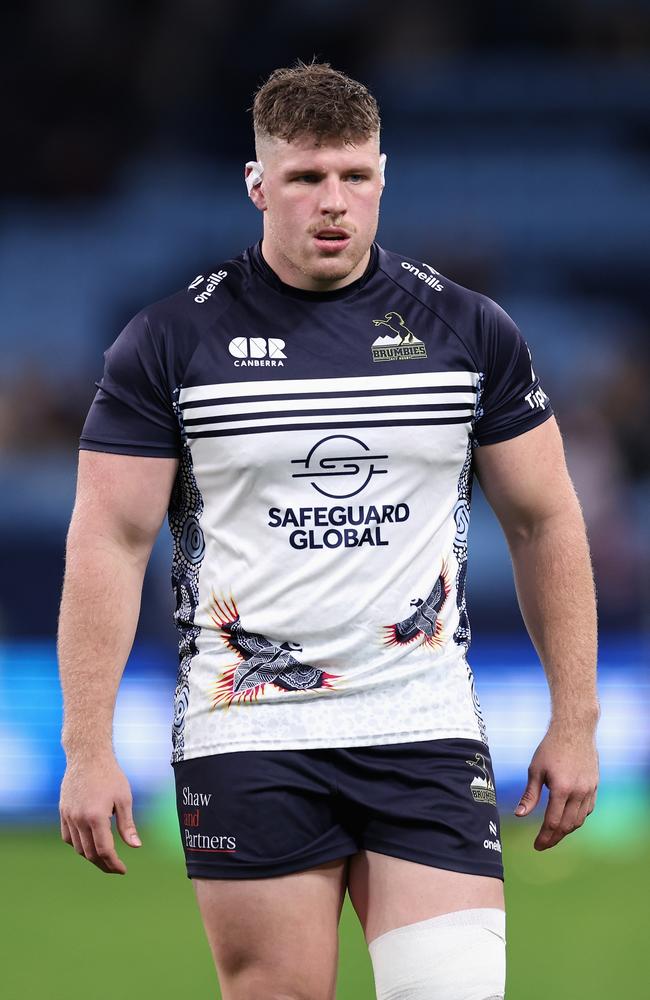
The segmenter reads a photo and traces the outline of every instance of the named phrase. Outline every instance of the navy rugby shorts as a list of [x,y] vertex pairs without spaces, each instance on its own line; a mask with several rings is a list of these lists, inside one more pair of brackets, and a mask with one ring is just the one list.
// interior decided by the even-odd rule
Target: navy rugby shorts
[[493,769],[488,748],[480,741],[456,738],[385,745],[328,749],[235,751],[189,759],[174,764],[178,815],[188,877],[241,879],[277,876],[303,870],[356,853],[364,849],[431,866],[504,879]]

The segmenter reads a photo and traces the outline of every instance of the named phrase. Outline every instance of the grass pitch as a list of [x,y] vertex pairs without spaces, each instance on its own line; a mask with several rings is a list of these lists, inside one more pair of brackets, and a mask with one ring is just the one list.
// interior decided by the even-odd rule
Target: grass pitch
[[[216,978],[190,882],[186,879],[180,844],[158,825],[139,824],[144,847],[138,851],[118,846],[129,867],[127,877],[105,876],[61,842],[57,828],[6,828],[0,831],[0,850],[3,861],[0,933],[5,955],[2,965],[2,995],[9,1000],[113,1000],[117,997],[174,1000],[183,995],[197,1000],[219,997]],[[650,848],[642,839],[626,847],[590,838],[586,827],[549,852],[535,853],[531,846],[539,822],[518,824],[505,820],[502,827],[508,912],[508,1000],[609,1000],[612,996],[637,997],[644,993],[650,858]],[[341,945],[337,1000],[374,1000],[371,967],[357,918],[347,898],[340,926]]]

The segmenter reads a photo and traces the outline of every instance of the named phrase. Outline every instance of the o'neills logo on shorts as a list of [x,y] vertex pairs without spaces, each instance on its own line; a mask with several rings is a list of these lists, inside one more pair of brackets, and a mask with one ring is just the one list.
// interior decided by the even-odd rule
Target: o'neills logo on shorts
[[483,843],[484,848],[492,850],[502,854],[502,846],[500,840],[485,839]]
[[483,848],[502,853],[502,846],[498,836],[498,832],[496,824],[492,821],[490,821],[489,826],[490,838],[486,838],[483,843]]

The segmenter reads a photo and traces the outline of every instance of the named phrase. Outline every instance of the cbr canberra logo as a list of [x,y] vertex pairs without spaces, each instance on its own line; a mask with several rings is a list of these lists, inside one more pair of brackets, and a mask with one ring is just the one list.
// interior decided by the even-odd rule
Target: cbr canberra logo
[[285,341],[279,338],[245,337],[231,338],[228,349],[230,354],[236,359],[234,363],[234,367],[243,366],[255,367],[262,366],[284,366],[284,360],[288,356],[284,353]]
[[[294,528],[288,537],[292,548],[307,549],[389,545],[389,541],[382,534],[382,525],[389,523],[399,523],[408,520],[411,511],[406,503],[375,505],[342,505],[288,508],[271,507],[268,512],[270,527]],[[352,498],[364,490],[374,476],[388,474],[387,454],[374,454],[363,441],[350,435],[329,435],[316,443],[304,458],[290,460],[300,470],[292,473],[292,479],[306,479],[314,490],[325,497],[342,500]]]

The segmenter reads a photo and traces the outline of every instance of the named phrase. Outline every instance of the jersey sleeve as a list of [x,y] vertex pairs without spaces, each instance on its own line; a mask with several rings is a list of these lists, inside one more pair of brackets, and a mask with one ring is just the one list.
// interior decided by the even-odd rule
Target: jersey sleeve
[[172,405],[172,387],[164,364],[162,346],[157,343],[145,313],[139,313],[126,327],[105,354],[104,373],[86,419],[80,441],[80,449],[148,457],[178,457],[181,449],[180,429]]
[[516,324],[497,304],[488,300],[489,308],[483,307],[483,340],[485,352],[483,363],[483,380],[473,430],[473,441],[478,445],[492,444],[515,437],[539,425],[553,414],[549,399],[541,387],[533,369],[530,351]]

